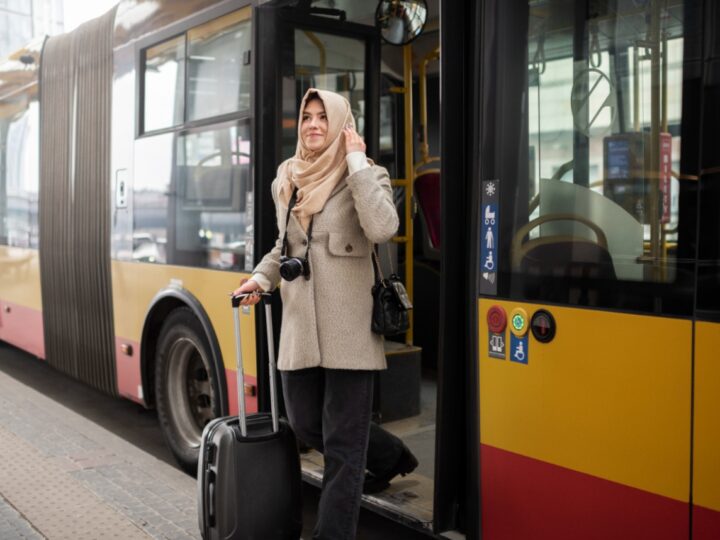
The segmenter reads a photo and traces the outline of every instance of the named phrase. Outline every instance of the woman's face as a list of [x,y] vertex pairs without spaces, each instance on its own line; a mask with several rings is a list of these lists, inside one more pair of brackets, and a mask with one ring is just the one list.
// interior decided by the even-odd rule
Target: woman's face
[[301,120],[301,136],[304,144],[309,150],[314,151],[320,150],[324,145],[326,139],[328,127],[328,123],[323,104],[320,99],[314,99],[306,103]]

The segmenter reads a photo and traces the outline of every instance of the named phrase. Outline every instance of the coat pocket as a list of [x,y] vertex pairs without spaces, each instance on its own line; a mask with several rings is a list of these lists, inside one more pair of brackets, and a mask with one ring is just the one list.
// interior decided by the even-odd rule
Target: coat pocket
[[331,254],[336,256],[357,257],[367,257],[370,251],[369,242],[366,238],[362,236],[339,233],[329,233],[328,249]]

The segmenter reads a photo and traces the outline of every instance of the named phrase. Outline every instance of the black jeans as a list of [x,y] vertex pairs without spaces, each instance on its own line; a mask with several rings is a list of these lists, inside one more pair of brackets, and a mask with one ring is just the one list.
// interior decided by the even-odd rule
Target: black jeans
[[293,371],[282,371],[283,392],[290,423],[298,437],[324,455],[325,467],[317,521],[312,538],[323,540],[350,540],[355,538],[364,478],[366,468],[377,475],[391,469],[399,460],[404,445],[400,440],[370,421],[375,371],[330,369],[319,367]]

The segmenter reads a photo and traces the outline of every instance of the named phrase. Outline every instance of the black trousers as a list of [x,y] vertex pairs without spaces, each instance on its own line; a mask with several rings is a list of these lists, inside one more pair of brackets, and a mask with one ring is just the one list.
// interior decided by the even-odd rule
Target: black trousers
[[293,371],[282,371],[283,391],[290,424],[299,438],[323,454],[325,467],[317,521],[312,538],[323,540],[351,540],[355,538],[366,467],[373,474],[381,474],[392,468],[399,460],[403,446],[400,439],[371,422],[371,414],[375,371],[328,369],[318,367]]

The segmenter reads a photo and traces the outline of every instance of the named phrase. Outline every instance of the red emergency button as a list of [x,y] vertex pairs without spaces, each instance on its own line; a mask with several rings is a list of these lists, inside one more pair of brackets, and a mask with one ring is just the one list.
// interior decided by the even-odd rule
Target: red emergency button
[[501,333],[505,330],[507,322],[507,318],[505,310],[501,306],[494,305],[487,311],[487,321],[489,329],[492,333]]
[[534,313],[531,320],[531,330],[536,340],[543,343],[549,342],[554,338],[556,330],[556,325],[553,316],[548,311],[540,309]]

